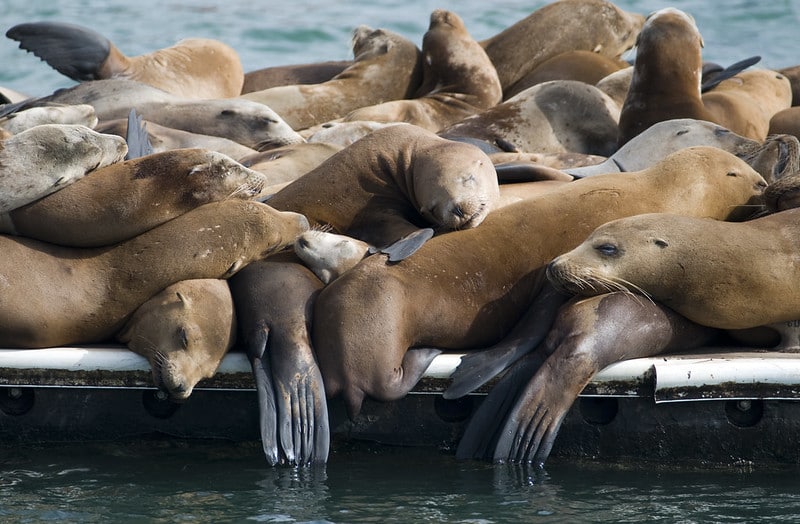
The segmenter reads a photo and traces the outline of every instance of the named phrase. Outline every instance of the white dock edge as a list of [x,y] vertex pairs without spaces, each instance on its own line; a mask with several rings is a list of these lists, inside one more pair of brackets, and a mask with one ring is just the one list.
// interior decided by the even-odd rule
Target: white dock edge
[[[594,377],[583,396],[652,397],[658,402],[674,402],[698,400],[746,398],[783,399],[800,399],[800,355],[766,352],[733,352],[722,353],[674,355],[634,359],[612,364],[601,371]],[[111,384],[115,373],[139,373],[149,377],[150,368],[147,360],[122,346],[99,345],[34,349],[0,349],[0,383],[9,384],[4,378],[13,370],[31,378],[30,384],[17,382],[9,385],[22,385],[39,387],[64,387],[64,380],[48,382],[48,371],[69,372],[108,372]],[[442,354],[435,358],[423,378],[446,380],[459,364],[461,354]],[[218,377],[251,374],[250,365],[244,353],[234,352],[226,356],[217,373]],[[110,386],[111,387],[143,387],[139,386]]]

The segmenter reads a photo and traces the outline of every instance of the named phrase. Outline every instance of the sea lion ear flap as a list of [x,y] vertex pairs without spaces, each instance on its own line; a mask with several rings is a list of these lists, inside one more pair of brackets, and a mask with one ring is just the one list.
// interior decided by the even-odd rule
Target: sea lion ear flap
[[187,308],[191,306],[191,300],[185,295],[179,292],[175,292],[178,299],[183,307]]

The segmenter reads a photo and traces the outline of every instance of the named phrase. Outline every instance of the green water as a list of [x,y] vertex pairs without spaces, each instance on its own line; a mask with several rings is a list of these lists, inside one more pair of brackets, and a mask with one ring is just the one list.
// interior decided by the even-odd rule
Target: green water
[[338,445],[326,467],[298,469],[265,467],[258,445],[186,441],[115,444],[69,444],[5,449],[0,464],[0,522],[293,522],[382,523],[641,522],[800,522],[800,498],[795,471],[694,470],[672,469],[667,465],[617,465],[552,461],[545,471],[456,460],[450,455],[426,448],[403,448],[368,445]]

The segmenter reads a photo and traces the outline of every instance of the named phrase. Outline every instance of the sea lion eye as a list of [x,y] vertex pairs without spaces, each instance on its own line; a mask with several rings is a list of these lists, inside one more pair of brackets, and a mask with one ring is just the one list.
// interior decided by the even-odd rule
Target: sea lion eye
[[178,333],[181,344],[184,349],[187,349],[189,344],[188,335],[186,330],[184,327],[180,327]]
[[660,239],[655,239],[654,241],[655,245],[661,248],[665,248],[668,247],[669,244],[664,240]]
[[595,249],[605,256],[614,256],[618,255],[619,251],[616,245],[605,243],[595,247]]
[[729,171],[727,174],[727,176],[729,176],[736,177],[740,175],[737,172],[733,171]]

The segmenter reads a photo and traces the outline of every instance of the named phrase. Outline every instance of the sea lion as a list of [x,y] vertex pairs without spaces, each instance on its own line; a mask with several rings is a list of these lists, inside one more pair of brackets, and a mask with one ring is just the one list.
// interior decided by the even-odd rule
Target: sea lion
[[123,327],[129,315],[150,298],[173,282],[199,278],[227,278],[252,261],[291,245],[297,236],[308,228],[308,222],[302,215],[277,211],[259,202],[232,199],[203,205],[127,241],[105,248],[68,248],[19,237],[0,236],[0,245],[4,254],[0,267],[4,299],[0,305],[0,344],[4,347],[39,348],[108,341]]
[[387,101],[407,98],[416,91],[421,82],[421,70],[420,51],[414,43],[396,33],[383,29],[374,29],[360,24],[353,33],[353,43],[354,63],[330,80],[321,84],[281,86],[243,94],[241,98],[262,103],[277,112],[294,130],[300,130],[342,117],[354,109]]
[[0,216],[0,232],[19,235],[55,244],[74,247],[95,247],[111,245],[131,238],[208,202],[231,199],[251,199],[259,196],[267,181],[263,174],[246,168],[223,154],[200,149],[181,149],[146,156],[109,165],[52,194]]
[[345,121],[407,122],[435,132],[493,106],[501,101],[503,93],[495,68],[483,49],[470,35],[461,19],[456,13],[442,9],[436,9],[431,13],[429,28],[423,37],[422,50],[423,61],[422,72],[422,84],[410,100],[394,100],[354,110],[343,117]]
[[740,135],[757,140],[765,140],[768,131],[769,119],[775,112],[791,104],[791,87],[787,78],[770,70],[745,71],[722,82],[708,93],[701,93],[702,57],[703,38],[692,17],[681,10],[669,7],[656,11],[648,17],[637,39],[637,52],[630,85],[620,113],[619,126],[619,145],[621,146],[656,122],[676,118],[692,118],[717,123]]
[[573,152],[606,156],[613,154],[617,148],[617,121],[619,117],[619,108],[612,100],[596,87],[575,80],[556,80],[536,85],[493,107],[442,130],[439,134],[445,138],[472,137],[492,143],[501,140],[510,143],[519,151],[537,153],[552,153]]
[[353,267],[367,256],[372,255],[373,246],[365,242],[349,236],[316,229],[311,229],[299,235],[294,244],[294,250],[299,259],[316,275],[323,284],[327,284],[339,277],[345,271]]
[[244,83],[242,87],[242,94],[263,90],[274,87],[290,85],[305,84],[305,85],[322,83],[330,80],[352,64],[352,60],[341,60],[314,63],[294,64],[268,67],[252,71],[246,72],[244,76]]
[[99,120],[103,121],[127,118],[132,107],[146,121],[190,132],[227,138],[248,147],[258,150],[304,141],[273,109],[255,102],[237,98],[219,99],[195,99],[178,96],[140,82],[115,78],[83,82],[73,87],[58,90],[50,95],[29,101],[21,107],[30,107],[51,103],[74,104],[89,104],[93,106]]
[[598,371],[615,362],[628,359],[648,357],[672,351],[688,350],[712,343],[719,335],[720,331],[693,323],[662,305],[625,292],[616,292],[588,298],[572,299],[560,309],[554,324],[540,345],[531,347],[528,355],[515,363],[493,387],[471,418],[455,452],[458,458],[487,459],[498,463],[513,462],[532,463],[541,467],[547,459],[564,417],[580,393]]
[[124,344],[132,351],[147,358],[150,363],[154,385],[168,394],[173,401],[182,402],[188,398],[199,381],[213,376],[225,355],[235,342],[236,326],[234,307],[227,281],[218,279],[193,279],[180,281],[168,286],[138,307],[121,330],[115,336],[116,340]]
[[787,77],[791,83],[792,89],[792,106],[796,106],[800,105],[800,64],[788,67],[780,68],[775,71]]
[[744,159],[770,183],[795,169],[798,161],[798,144],[786,136],[771,136],[762,142],[739,135],[720,125],[706,121],[687,118],[681,118],[657,122],[627,142],[604,161],[594,165],[562,169],[567,173],[576,177],[583,177],[614,172],[633,171],[644,169],[671,153],[686,147],[705,145],[717,147]]
[[128,150],[125,140],[117,136],[101,134],[83,125],[63,124],[43,124],[26,130],[0,141],[0,213],[11,211],[64,188],[82,178],[91,171],[121,161]]
[[234,97],[240,95],[244,79],[244,74],[239,56],[233,48],[217,40],[202,38],[190,38],[182,40],[173,46],[134,57],[127,57],[106,37],[86,27],[60,22],[34,22],[15,25],[5,33],[7,37],[20,42],[20,47],[32,53],[69,78],[78,82],[112,78],[129,79],[145,83],[181,97],[205,99]]
[[300,133],[310,143],[322,142],[339,145],[343,147],[350,145],[354,142],[366,135],[378,129],[391,125],[397,125],[393,122],[355,121],[333,121],[309,128]]
[[724,222],[707,218],[677,216],[661,213],[653,213],[612,221],[597,228],[582,244],[552,260],[547,269],[548,279],[556,286],[581,295],[592,295],[613,289],[641,293],[697,323],[722,329],[742,329],[800,319],[800,293],[794,283],[800,272],[794,262],[797,242],[800,238],[800,209],[794,208],[739,223]]
[[[243,157],[239,160],[243,165],[264,174],[270,186],[284,185],[294,181],[315,168],[332,156],[344,148],[338,145],[324,142],[308,143],[304,142],[272,149],[267,151],[254,153]],[[273,192],[265,187],[265,191]]]
[[[236,160],[246,156],[258,153],[256,150],[224,137],[194,133],[161,125],[154,122],[142,121],[154,153],[164,152],[176,149],[204,149],[218,152],[226,155]],[[99,133],[113,134],[124,137],[128,135],[128,119],[115,119],[99,123],[95,128]]]
[[330,432],[323,379],[316,362],[310,341],[309,329],[312,321],[313,301],[323,285],[310,270],[301,264],[292,252],[283,252],[249,264],[229,280],[239,323],[239,347],[245,350],[252,365],[258,395],[260,427],[263,449],[269,464],[303,465],[326,462],[329,452]]
[[480,42],[496,69],[504,91],[510,91],[513,85],[546,60],[568,51],[585,50],[596,52],[609,57],[619,57],[634,45],[636,37],[644,22],[644,15],[622,11],[612,3],[604,0],[563,0],[550,3],[534,11],[528,16],[495,35]]
[[561,53],[542,62],[503,93],[506,100],[532,86],[552,80],[574,80],[593,85],[615,72],[630,66],[628,62],[618,57],[612,57],[588,50],[579,49]]
[[[493,208],[498,196],[497,176],[491,161],[477,147],[443,139],[431,132],[412,125],[402,124],[377,130],[347,147],[269,198],[267,202],[276,209],[291,210],[304,214],[314,223],[331,226],[335,232],[353,236],[384,250],[395,242],[422,231],[433,233],[432,229],[442,231],[477,227]],[[414,251],[417,242],[425,237],[412,236],[394,247],[408,246]]]
[[33,107],[8,115],[0,120],[0,127],[13,135],[37,125],[48,124],[67,124],[82,125],[94,129],[98,122],[94,109],[91,105],[85,104],[75,105],[51,105],[39,107]]
[[399,399],[411,389],[441,348],[455,350],[485,347],[502,338],[542,288],[547,261],[581,243],[595,227],[614,218],[658,210],[724,219],[750,212],[746,204],[759,198],[766,184],[761,176],[734,155],[713,147],[698,147],[679,150],[645,171],[586,178],[565,184],[540,196],[492,211],[479,227],[435,236],[410,257],[397,264],[386,264],[381,254],[368,257],[327,285],[316,299],[312,339],[329,398],[342,395],[350,417],[356,417],[366,396],[385,401]]

